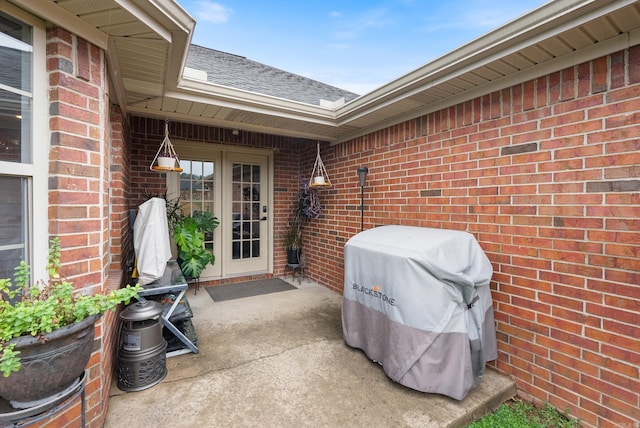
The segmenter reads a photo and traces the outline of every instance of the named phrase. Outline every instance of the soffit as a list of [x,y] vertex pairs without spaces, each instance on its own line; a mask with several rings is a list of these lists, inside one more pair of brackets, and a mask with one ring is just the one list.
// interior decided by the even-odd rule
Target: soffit
[[106,50],[109,59],[112,85],[124,113],[274,134],[340,142],[489,93],[640,43],[640,0],[597,1],[555,0],[369,93],[339,107],[317,106],[215,84],[183,74],[186,55],[195,22],[178,4],[170,0],[10,0],[33,13],[74,31]]
[[170,87],[174,87],[184,66],[186,47],[189,43],[195,22],[178,4],[171,0],[154,1],[150,0],[7,0],[46,21],[64,28],[95,44],[106,51],[108,60],[112,95],[123,108],[124,113],[128,104],[155,96],[160,96]]
[[341,134],[340,140],[345,140],[415,117],[512,86],[580,63],[640,43],[640,1],[597,2],[553,1],[527,15],[467,44],[456,50],[338,109],[337,122],[339,126],[349,124],[358,128],[355,132]]
[[[584,62],[638,43],[638,33],[640,26],[640,1],[595,1],[555,0],[448,54],[340,107],[326,109],[210,84],[194,79],[182,78],[176,91],[168,97],[188,102],[181,106],[191,112],[187,117],[200,123],[209,123],[221,126],[339,142],[345,141],[431,112]],[[155,101],[150,100],[135,106],[137,114],[144,114]],[[170,105],[165,94],[160,111],[174,113]]]

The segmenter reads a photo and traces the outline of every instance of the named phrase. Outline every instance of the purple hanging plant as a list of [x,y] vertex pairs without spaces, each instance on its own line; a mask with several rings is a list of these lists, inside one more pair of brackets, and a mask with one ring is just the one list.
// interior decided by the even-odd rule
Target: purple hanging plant
[[314,219],[319,218],[322,212],[322,208],[317,190],[309,186],[309,180],[301,176],[298,176],[299,183],[298,202],[298,212],[305,217],[309,219]]

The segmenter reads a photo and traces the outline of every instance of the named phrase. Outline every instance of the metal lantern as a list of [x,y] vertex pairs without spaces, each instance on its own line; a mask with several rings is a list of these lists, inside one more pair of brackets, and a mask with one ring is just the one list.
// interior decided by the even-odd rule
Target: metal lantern
[[164,309],[158,302],[142,299],[140,301],[125,308],[119,316],[123,322],[118,359],[118,388],[124,391],[139,391],[155,385],[161,381],[167,375],[166,362],[166,355],[167,343],[162,334],[163,325],[159,319]]

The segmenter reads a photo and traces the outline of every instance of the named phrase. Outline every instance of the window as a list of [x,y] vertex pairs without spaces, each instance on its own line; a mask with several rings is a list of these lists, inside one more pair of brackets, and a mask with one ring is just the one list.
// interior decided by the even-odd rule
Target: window
[[[215,214],[215,207],[214,190],[215,186],[214,173],[215,162],[211,161],[197,160],[180,160],[180,167],[184,169],[180,176],[180,195],[181,209],[185,215],[190,215],[198,211],[207,211]],[[213,232],[205,235],[205,246],[209,251],[214,252],[214,239]]]
[[[46,237],[46,178],[47,172],[46,162],[48,151],[41,147],[34,151],[34,119],[35,115],[34,84],[41,90],[43,83],[35,83],[34,68],[35,51],[44,48],[44,32],[5,11],[0,11],[0,94],[0,278],[13,278],[13,270],[20,260],[24,260],[33,265],[36,256],[44,261],[41,247],[37,251],[33,244],[33,237],[38,232],[39,238]],[[47,146],[46,132],[41,130],[37,135]],[[46,124],[47,115],[37,108],[42,119],[38,125]],[[34,200],[45,201],[37,210],[32,209]],[[42,69],[39,73],[45,73],[44,62],[44,53],[40,53]],[[34,44],[34,33],[41,37],[40,43]],[[34,267],[34,274],[42,272],[42,267]],[[22,17],[33,20],[23,12],[17,11]],[[35,171],[40,171],[40,177],[35,177]],[[43,153],[35,155],[39,149]],[[34,216],[35,211],[41,212]],[[38,226],[34,225],[37,218]],[[46,252],[46,238],[44,244]]]
[[260,243],[261,238],[260,229],[261,211],[260,213],[261,201],[260,193],[261,187],[261,166],[244,163],[232,163],[232,214],[233,218],[232,255],[233,260],[260,257]]

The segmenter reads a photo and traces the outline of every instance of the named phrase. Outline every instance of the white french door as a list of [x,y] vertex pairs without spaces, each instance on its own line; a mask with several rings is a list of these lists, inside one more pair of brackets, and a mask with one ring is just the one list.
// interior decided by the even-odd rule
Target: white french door
[[223,241],[223,252],[226,256],[225,261],[225,269],[227,274],[231,276],[250,273],[266,272],[269,265],[268,237],[269,211],[268,195],[269,191],[268,168],[268,160],[266,156],[231,153],[226,153],[224,187],[230,186],[230,191],[224,192],[224,208],[227,218],[231,218],[231,227],[225,229]]
[[[219,156],[181,159],[180,166],[183,170],[179,175],[179,190],[180,204],[182,211],[185,215],[200,211],[210,212],[218,216],[217,209],[220,205],[220,181],[217,177],[221,162]],[[200,276],[201,280],[208,277],[220,276],[221,270],[218,260],[220,247],[217,230],[205,236],[205,246],[216,258],[213,265],[209,264]]]
[[181,173],[167,173],[167,195],[170,200],[180,196],[180,202],[184,212],[189,213],[199,210],[209,211],[216,215],[220,221],[220,225],[211,235],[206,237],[205,246],[212,251],[215,257],[215,265],[209,265],[200,276],[202,280],[246,275],[269,272],[272,266],[270,205],[271,195],[270,154],[262,151],[230,151],[228,147],[184,142],[173,142],[180,159]]

